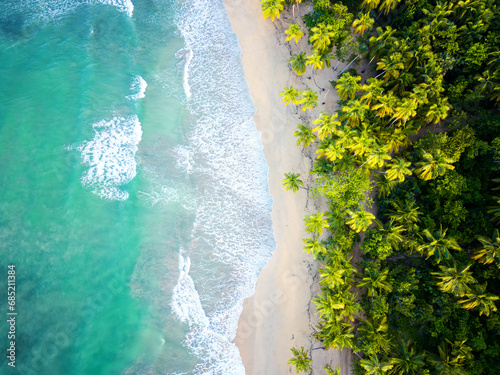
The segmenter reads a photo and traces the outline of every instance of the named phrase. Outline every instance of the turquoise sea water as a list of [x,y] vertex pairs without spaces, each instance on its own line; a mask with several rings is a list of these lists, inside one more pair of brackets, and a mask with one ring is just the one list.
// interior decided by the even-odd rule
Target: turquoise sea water
[[[0,12],[0,288],[7,292],[7,265],[16,265],[16,368],[9,367],[6,357],[0,362],[0,374],[93,374],[245,374],[233,340],[243,299],[253,293],[253,285],[274,248],[266,167],[259,135],[251,118],[254,110],[241,67],[239,47],[221,1],[205,0],[3,0]],[[0,298],[1,331],[0,348],[8,349],[7,296]]]

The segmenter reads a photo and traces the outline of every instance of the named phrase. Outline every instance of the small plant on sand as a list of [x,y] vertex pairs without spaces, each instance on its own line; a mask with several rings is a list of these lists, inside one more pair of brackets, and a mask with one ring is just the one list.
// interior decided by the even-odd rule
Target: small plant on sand
[[310,365],[313,361],[309,358],[308,351],[309,350],[305,350],[302,346],[300,350],[299,350],[294,347],[290,349],[292,352],[294,356],[287,363],[295,366],[295,371],[298,375],[301,372],[308,372],[312,369]]

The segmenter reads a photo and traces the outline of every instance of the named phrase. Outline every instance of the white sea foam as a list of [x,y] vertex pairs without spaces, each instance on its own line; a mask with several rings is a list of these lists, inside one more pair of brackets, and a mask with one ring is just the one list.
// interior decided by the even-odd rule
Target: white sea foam
[[103,120],[93,124],[94,136],[92,140],[84,142],[82,146],[76,148],[81,152],[82,162],[90,168],[83,174],[81,181],[84,186],[92,189],[94,193],[106,199],[123,200],[128,199],[128,192],[121,190],[120,186],[128,183],[136,176],[136,161],[135,157],[137,146],[141,139],[142,135],[141,125],[136,115],[125,117],[116,117],[108,121]]
[[193,57],[193,51],[190,49],[188,49],[186,60],[184,67],[183,81],[183,85],[187,100],[191,97],[191,89],[189,83],[189,66]]
[[130,90],[135,93],[128,96],[127,97],[128,99],[133,100],[137,100],[145,97],[146,87],[147,89],[147,82],[139,75],[133,77],[130,89]]
[[[271,255],[275,245],[270,214],[272,201],[268,191],[267,170],[259,134],[252,119],[255,110],[245,80],[240,58],[240,50],[222,3],[205,0],[187,0],[179,12],[178,26],[185,43],[184,51],[191,51],[192,56],[184,55],[184,87],[189,111],[195,122],[192,132],[188,135],[189,143],[187,147],[177,147],[174,153],[179,168],[189,174],[191,180],[197,182],[195,219],[188,248],[190,254],[181,254],[179,267],[180,275],[173,293],[171,308],[179,319],[189,325],[190,330],[183,344],[201,360],[192,373],[218,375],[241,375],[245,373],[238,350],[233,343],[243,299],[252,295],[257,277]],[[187,268],[188,258],[193,262]]]

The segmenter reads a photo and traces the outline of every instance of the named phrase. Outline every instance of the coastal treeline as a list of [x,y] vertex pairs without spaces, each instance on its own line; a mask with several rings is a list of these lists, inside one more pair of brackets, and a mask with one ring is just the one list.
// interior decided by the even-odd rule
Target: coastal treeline
[[[338,110],[332,113],[323,112],[309,125],[299,124],[295,133],[298,145],[312,149],[316,157],[313,169],[314,183],[308,190],[313,197],[326,197],[329,210],[307,215],[304,220],[309,237],[303,239],[304,249],[319,261],[321,291],[314,299],[320,319],[316,335],[324,349],[351,348],[358,359],[354,364],[355,373],[363,374],[500,374],[500,319],[497,311],[500,292],[500,134],[500,4],[492,0],[441,1],[423,0],[370,0],[342,2],[315,0],[311,11],[287,29],[287,40],[296,43],[305,36],[314,51],[311,55],[299,51],[290,60],[291,68],[300,76],[311,64],[313,72],[331,68],[330,60],[344,61],[346,65],[332,84],[339,95]],[[318,106],[318,96],[313,87],[301,92],[293,87],[285,87],[281,94],[286,105],[296,105],[307,111]],[[300,1],[262,0],[264,13],[275,19],[285,9],[298,9]],[[297,191],[303,183],[299,174],[287,173],[283,182],[288,190]],[[308,353],[302,350],[302,365],[296,370],[309,371]],[[357,245],[361,247],[361,260],[353,265],[352,252]],[[365,80],[360,74],[366,73],[371,77]]]

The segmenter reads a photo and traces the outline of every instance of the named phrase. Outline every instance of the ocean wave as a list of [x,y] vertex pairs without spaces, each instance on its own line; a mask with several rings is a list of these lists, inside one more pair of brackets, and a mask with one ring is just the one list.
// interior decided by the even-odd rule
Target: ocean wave
[[188,254],[181,254],[179,279],[172,298],[172,310],[180,320],[189,325],[190,330],[183,344],[200,360],[193,374],[234,375],[245,374],[238,350],[232,341],[235,336],[243,299],[252,295],[257,278],[273,252],[275,245],[271,219],[272,198],[269,193],[267,169],[258,132],[252,119],[255,110],[244,75],[240,57],[241,52],[222,3],[205,0],[184,1],[177,18],[179,31],[185,42],[184,53],[184,89],[187,99],[186,105],[194,121],[193,128],[188,137],[188,144],[173,150],[178,166],[196,182],[196,213],[190,240],[186,247]]
[[128,117],[115,117],[110,121],[103,120],[93,124],[94,136],[92,140],[85,142],[77,148],[81,153],[82,163],[90,167],[83,175],[81,179],[83,186],[91,189],[96,194],[105,199],[118,200],[126,200],[129,196],[128,192],[121,190],[119,187],[128,183],[136,176],[136,162],[135,155],[137,151],[137,146],[141,139],[142,135],[141,125],[137,116],[133,115]]
[[147,82],[139,75],[133,77],[130,89],[130,90],[135,93],[128,96],[127,97],[127,98],[134,101],[145,97],[145,94],[147,86]]

